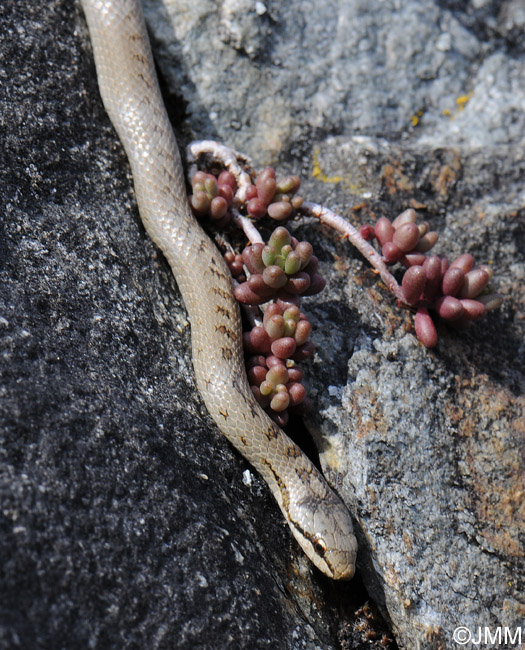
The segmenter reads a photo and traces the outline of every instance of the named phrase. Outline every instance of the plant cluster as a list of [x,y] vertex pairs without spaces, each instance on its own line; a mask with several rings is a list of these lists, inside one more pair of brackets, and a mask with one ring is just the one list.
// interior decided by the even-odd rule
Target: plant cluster
[[[258,220],[267,216],[273,220],[283,222],[297,215],[297,210],[303,205],[303,198],[297,195],[301,180],[296,176],[290,176],[280,179],[276,178],[275,168],[267,167],[256,176],[254,182],[249,182],[243,189],[242,208],[251,219]],[[196,172],[191,180],[192,190],[189,200],[195,214],[200,217],[207,216],[212,220],[219,229],[224,228],[229,222],[231,218],[230,209],[234,200],[238,186],[235,176],[230,172],[225,170],[217,177],[211,174],[200,171]]]
[[237,189],[237,183],[235,177],[229,172],[225,170],[217,177],[199,170],[192,178],[192,194],[189,198],[190,204],[195,214],[200,217],[207,216],[214,222],[217,228],[221,229],[228,225],[231,219],[231,215],[230,208],[233,202],[234,196]]
[[[266,303],[262,323],[255,322],[251,328],[244,333],[244,348],[248,355],[247,364],[248,378],[256,399],[282,427],[287,422],[289,409],[305,412],[309,407],[305,389],[301,382],[304,374],[295,364],[308,358],[314,353],[314,344],[309,340],[311,325],[300,308],[301,296],[315,294],[322,290],[326,283],[318,271],[318,261],[310,244],[292,237],[287,229],[281,226],[276,228],[270,236],[268,244],[258,243],[246,247],[242,254],[242,262],[250,277],[235,288],[234,294],[241,304],[254,306]],[[230,255],[226,258],[234,265],[237,260]]]
[[491,290],[488,285],[494,271],[487,265],[474,266],[474,257],[467,253],[460,255],[451,264],[445,256],[427,255],[439,239],[437,232],[430,231],[427,221],[417,225],[417,216],[414,210],[410,209],[403,212],[392,222],[385,217],[379,219],[374,226],[362,226],[360,233],[367,240],[375,238],[380,246],[384,261],[388,264],[400,263],[406,268],[401,283],[402,303],[416,310],[415,329],[418,338],[426,347],[434,347],[437,342],[436,320],[440,319],[458,329],[466,329],[486,312],[501,305],[502,297]]
[[285,221],[295,215],[295,211],[302,206],[303,199],[296,194],[300,186],[300,179],[296,176],[289,176],[277,181],[274,168],[268,167],[257,175],[254,184],[247,188],[246,195],[246,210],[248,215],[256,220],[266,216],[277,221]]
[[[190,203],[197,217],[208,216],[220,231],[231,222],[243,229],[251,243],[240,254],[229,250],[224,255],[236,284],[235,297],[244,306],[250,326],[244,334],[247,373],[255,398],[279,425],[285,426],[291,411],[305,412],[311,407],[303,383],[303,372],[296,364],[309,358],[314,353],[314,344],[309,340],[311,325],[300,308],[302,296],[315,295],[325,287],[325,281],[318,272],[318,262],[310,243],[296,240],[283,225],[275,228],[266,244],[253,223],[266,217],[283,223],[301,213],[317,217],[322,223],[338,231],[354,245],[377,271],[400,305],[415,311],[415,334],[426,347],[434,347],[437,342],[436,323],[440,320],[458,329],[465,329],[486,312],[500,306],[503,298],[488,287],[493,271],[488,265],[475,266],[472,254],[462,254],[450,263],[447,257],[429,254],[439,239],[436,231],[430,231],[428,222],[418,223],[415,210],[405,210],[392,221],[383,216],[373,225],[363,225],[359,230],[328,209],[305,201],[297,193],[301,182],[296,175],[277,180],[275,170],[270,167],[251,177],[238,165],[236,154],[222,145],[205,141],[195,144],[198,154],[211,153],[228,168],[217,176],[200,171],[193,176]],[[404,267],[401,285],[387,268],[395,263]],[[369,243],[376,240],[380,253]]]
[[285,301],[293,302],[296,297],[302,295],[313,295],[320,292],[326,284],[324,279],[318,273],[318,258],[314,256],[311,244],[305,241],[300,242],[295,238],[291,236],[287,229],[281,226],[274,230],[267,245],[259,242],[245,248],[242,253],[242,261],[250,274],[249,278],[235,289],[235,296],[239,303],[257,305],[264,303],[273,298],[280,298]]

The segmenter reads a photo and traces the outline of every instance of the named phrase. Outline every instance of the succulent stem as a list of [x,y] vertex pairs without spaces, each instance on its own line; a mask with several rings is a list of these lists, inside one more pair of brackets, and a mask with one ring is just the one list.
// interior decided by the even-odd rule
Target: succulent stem
[[312,202],[304,202],[301,208],[302,211],[309,215],[317,218],[323,223],[340,233],[353,244],[378,272],[381,278],[388,288],[402,304],[406,302],[401,287],[395,278],[389,271],[381,255],[361,235],[358,230],[347,221],[328,208]]

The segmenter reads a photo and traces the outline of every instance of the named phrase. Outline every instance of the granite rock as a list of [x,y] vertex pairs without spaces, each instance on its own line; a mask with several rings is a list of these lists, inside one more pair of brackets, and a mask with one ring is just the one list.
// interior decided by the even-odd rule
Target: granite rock
[[323,140],[327,135],[387,136],[389,140],[419,141],[437,147],[454,145],[472,147],[525,143],[525,74],[522,51],[523,6],[518,2],[492,0],[486,3],[430,0],[391,2],[365,0],[285,3],[230,0],[220,3],[207,0],[143,0],[164,75],[173,92],[183,96],[196,137],[219,139],[251,156],[257,164],[266,164],[286,155],[298,142]]
[[163,72],[170,88],[188,101],[189,124],[198,137],[215,137],[243,150],[259,165],[282,159],[288,172],[302,172],[304,196],[335,208],[358,224],[416,206],[441,237],[436,251],[451,257],[470,251],[478,263],[489,262],[495,269],[494,283],[505,296],[505,305],[463,335],[440,329],[438,348],[425,351],[414,337],[411,315],[399,310],[360,257],[309,222],[298,227],[302,238],[315,239],[331,289],[311,303],[318,346],[310,387],[316,408],[309,424],[317,440],[325,471],[357,517],[360,546],[360,566],[365,584],[390,619],[399,645],[408,648],[454,648],[453,630],[463,624],[475,637],[478,626],[515,628],[523,622],[523,548],[518,534],[523,523],[523,388],[524,166],[522,156],[525,110],[525,66],[522,43],[523,9],[517,2],[411,2],[245,3],[194,3],[145,1]]
[[268,490],[214,427],[196,392],[189,353],[189,323],[167,264],[143,232],[134,200],[129,166],[100,100],[84,20],[78,4],[65,0],[31,2],[7,0],[0,5],[3,38],[0,47],[0,129],[2,136],[0,175],[0,344],[0,649],[137,648],[336,648],[341,625],[340,602],[355,603],[349,585],[337,587],[315,574],[294,543]]
[[[246,152],[259,164],[274,163],[303,176],[303,195],[336,208],[357,224],[416,205],[441,235],[439,251],[453,256],[467,250],[495,267],[494,283],[505,296],[504,306],[461,336],[441,329],[439,346],[431,353],[416,343],[409,314],[400,310],[357,253],[308,219],[298,226],[301,236],[314,241],[331,289],[306,305],[314,320],[318,351],[308,375],[316,409],[309,422],[326,473],[355,514],[360,544],[359,576],[390,622],[399,646],[407,648],[453,648],[454,626],[517,626],[523,619],[523,549],[517,536],[522,512],[524,236],[523,159],[524,108],[523,13],[519,2],[471,1],[280,3],[177,3],[177,21],[167,22],[173,6],[147,0],[148,16],[171,110],[185,136],[215,137]],[[1,534],[0,648],[217,648],[368,648],[352,615],[359,581],[335,586],[314,572],[298,550],[263,484],[217,432],[196,393],[189,355],[189,327],[174,279],[140,225],[126,159],[100,103],[82,13],[71,0],[4,1],[0,8],[0,20],[7,37],[0,46],[0,119],[3,140],[0,188],[2,209],[0,320],[2,351],[0,476]]]

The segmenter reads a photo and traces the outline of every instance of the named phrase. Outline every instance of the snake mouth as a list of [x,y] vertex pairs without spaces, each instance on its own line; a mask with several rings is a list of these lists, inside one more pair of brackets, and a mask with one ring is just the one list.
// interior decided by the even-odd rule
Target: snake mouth
[[321,557],[317,555],[311,558],[316,567],[331,579],[339,581],[349,581],[354,577],[355,571],[355,556],[341,551],[332,551]]
[[305,553],[317,568],[324,574],[334,580],[341,581],[348,581],[352,579],[355,573],[355,565],[357,544],[353,536],[353,543],[348,539],[348,549],[339,549],[327,548],[323,539],[318,533],[312,534],[302,528],[294,521],[289,519],[290,527],[294,536]]
[[343,581],[350,581],[354,577],[355,573],[355,558],[349,559],[348,557],[346,566],[343,570],[339,569],[331,576],[334,580]]
[[317,561],[313,560],[316,566],[333,580],[342,581],[349,581],[354,577],[356,565],[355,566],[356,554],[354,551],[339,550],[330,550],[322,557],[317,556]]

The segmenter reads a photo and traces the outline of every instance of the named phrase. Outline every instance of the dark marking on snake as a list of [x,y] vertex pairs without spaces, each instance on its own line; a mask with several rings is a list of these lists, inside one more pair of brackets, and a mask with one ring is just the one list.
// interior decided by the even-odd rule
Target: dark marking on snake
[[270,441],[277,439],[279,436],[280,431],[276,426],[272,424],[268,428],[265,432],[266,438]]
[[283,504],[283,508],[284,508],[288,515],[289,520],[292,521],[289,515],[289,508],[290,500],[287,488],[283,481],[274,469],[269,461],[263,458],[262,457],[261,463],[269,468],[274,477],[277,484],[281,492]]
[[231,320],[232,316],[229,310],[226,308],[220,305],[216,305],[215,309],[216,313],[219,313],[224,316]]
[[219,414],[224,417],[225,420],[227,420],[229,416],[227,409],[224,410],[224,413],[223,411],[219,409]]
[[[147,62],[147,59],[143,54],[139,53],[136,53],[132,54],[132,59],[139,62],[139,63],[144,64]],[[146,78],[141,74],[139,76],[146,82],[149,87],[151,87],[151,80]],[[138,36],[137,40],[140,40],[140,36],[136,35]]]
[[242,397],[244,401],[250,404],[250,402],[247,397],[242,387],[236,378],[233,378],[231,384],[233,389]]
[[308,467],[296,468],[296,473],[299,478],[303,483],[308,484],[310,479],[310,477],[312,474],[312,468],[313,467],[309,466]]
[[[152,88],[151,81],[146,77],[145,77],[141,74],[139,74],[139,76],[143,81],[146,86],[150,89]],[[142,98],[141,103],[146,104],[144,105],[150,106],[151,104],[151,100],[149,97],[146,97]],[[132,57],[140,62],[143,62],[143,58],[141,55],[137,55]]]
[[245,436],[240,436],[240,440],[244,446],[248,446],[248,444],[247,440]]
[[210,267],[209,272],[213,275],[224,280],[228,280],[230,278],[226,274],[216,268]]
[[189,221],[188,222],[183,224],[184,230],[184,234],[183,232],[182,238],[189,238],[189,237],[191,233],[191,225]]
[[225,347],[221,347],[221,351],[222,355],[225,360],[230,360],[233,356],[233,352],[231,348],[224,346]]
[[222,325],[217,326],[216,324],[215,329],[215,330],[220,332],[229,338],[230,340],[235,341],[237,340],[236,333],[222,324]]
[[[163,177],[167,180],[167,185],[163,188],[163,192],[167,194],[177,182],[174,176],[170,171],[166,165],[162,165],[161,169]],[[161,128],[155,125],[153,129],[161,134]]]
[[301,457],[302,453],[296,445],[291,445],[286,448],[286,454],[288,458],[296,459],[300,457]]
[[215,294],[219,295],[226,300],[230,302],[231,300],[230,294],[225,290],[219,287],[212,287],[211,289]]

